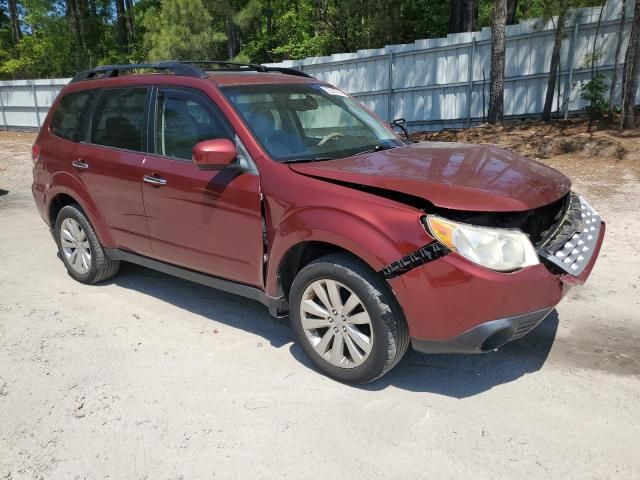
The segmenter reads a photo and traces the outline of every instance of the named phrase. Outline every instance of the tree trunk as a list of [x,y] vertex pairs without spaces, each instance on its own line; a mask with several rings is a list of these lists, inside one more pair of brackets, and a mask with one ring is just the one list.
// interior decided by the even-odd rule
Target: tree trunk
[[[597,41],[600,30],[602,18],[603,13],[605,5],[603,4],[600,10],[596,29],[594,37],[591,59],[591,77],[590,81],[593,82],[595,77],[597,73],[597,62],[599,61],[597,49]],[[592,109],[593,105],[593,98],[590,104],[590,110],[588,127],[587,131],[590,132],[593,125],[594,118],[594,114]]]
[[229,59],[234,58],[240,52],[241,44],[240,30],[237,24],[233,20],[232,18],[226,18],[225,21],[225,32],[227,36],[227,51]]
[[455,33],[460,32],[461,26],[462,4],[462,0],[450,0],[450,7],[449,24],[448,33]]
[[125,21],[127,33],[128,42],[132,42],[135,37],[135,30],[134,13],[133,9],[132,0],[124,0],[125,12],[126,13],[125,17]]
[[624,29],[626,18],[626,0],[622,0],[622,9],[617,41],[614,63],[611,82],[609,101],[609,108],[608,115],[611,120],[613,115],[615,100],[615,92],[617,83],[619,59],[622,47],[624,36]]
[[635,128],[635,121],[634,108],[636,101],[636,94],[638,82],[638,77],[640,73],[640,1],[636,1],[634,12],[634,17],[629,42],[625,58],[625,66],[623,76],[623,97],[621,117],[621,128]]
[[8,0],[8,6],[10,17],[11,28],[12,40],[15,46],[18,43],[21,37],[21,32],[19,22],[19,18],[16,0]]
[[271,2],[271,0],[267,0],[265,10],[266,23],[267,41],[267,51],[270,53],[272,49],[273,31],[273,12]]
[[508,0],[507,3],[507,22],[506,20],[507,25],[512,25],[517,23],[517,8],[518,0]]
[[463,15],[462,24],[462,31],[467,32],[472,32],[476,30],[477,24],[477,13],[478,13],[476,0],[463,0],[462,11]]
[[127,49],[128,45],[127,27],[125,7],[124,6],[124,0],[115,0],[116,6],[117,21],[118,41],[118,46],[120,51],[124,51]]
[[65,4],[66,8],[66,16],[70,29],[73,33],[77,48],[74,48],[74,54],[76,61],[75,69],[81,69],[86,66],[86,62],[84,42],[80,25],[80,20],[78,17],[78,8],[76,0],[66,0]]
[[560,65],[560,56],[563,36],[565,31],[566,15],[568,4],[568,0],[560,0],[560,10],[558,18],[558,23],[556,27],[555,38],[552,55],[546,94],[542,117],[543,121],[548,122],[551,120],[551,115],[553,104],[553,99],[557,80],[557,76]]
[[450,0],[449,33],[471,32],[476,30],[478,13],[477,4],[476,0]]
[[501,122],[503,118],[505,61],[506,43],[505,30],[507,10],[507,0],[495,0],[495,7],[493,15],[492,28],[490,91],[488,118],[489,123],[494,124]]

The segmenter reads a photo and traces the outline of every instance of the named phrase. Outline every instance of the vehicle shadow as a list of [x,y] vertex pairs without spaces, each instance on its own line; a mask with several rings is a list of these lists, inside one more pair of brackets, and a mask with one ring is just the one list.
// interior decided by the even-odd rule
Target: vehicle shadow
[[2,189],[0,189],[0,196],[3,196],[9,193],[9,191]]
[[[497,352],[475,355],[426,355],[410,351],[396,367],[382,378],[372,383],[354,387],[372,391],[382,390],[390,386],[416,392],[428,392],[458,398],[470,397],[539,370],[545,362],[556,336],[559,320],[555,308],[540,325],[525,337],[510,343]],[[291,343],[290,354],[304,367],[317,371],[298,345],[293,343],[293,334],[288,325],[288,319],[276,320],[269,315],[265,307],[256,302],[129,263],[123,262],[119,274],[108,282],[146,294],[203,317],[256,334],[277,349]]]
[[175,277],[140,266],[122,261],[119,273],[114,277],[105,283],[137,291],[169,303],[177,307],[206,318],[212,320],[259,335],[275,347],[279,348],[293,341],[292,333],[288,326],[287,321],[277,320],[270,316],[266,308],[257,302],[192,282]]
[[[525,375],[539,370],[544,364],[554,342],[559,322],[558,312],[554,309],[540,325],[525,337],[509,343],[496,352],[472,355],[449,354],[427,355],[410,350],[400,363],[383,377],[371,383],[354,387],[370,391],[382,390],[391,386],[409,391],[434,393],[460,399],[476,395],[502,384],[511,382]],[[292,355],[303,364],[309,368],[316,370],[297,345],[293,344],[290,349]]]
[[464,398],[476,395],[499,385],[511,382],[523,376],[540,370],[547,358],[555,339],[559,322],[558,311],[554,309],[540,325],[526,336],[505,345],[499,351],[474,355],[427,355],[412,351],[389,373],[375,382],[359,387],[366,390],[380,390],[390,386],[418,392],[429,392],[456,398]]

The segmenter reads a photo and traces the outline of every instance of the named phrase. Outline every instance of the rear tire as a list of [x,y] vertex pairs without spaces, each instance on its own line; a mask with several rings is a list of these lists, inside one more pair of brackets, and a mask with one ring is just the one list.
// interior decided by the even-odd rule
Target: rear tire
[[54,227],[54,236],[58,246],[60,256],[70,276],[81,283],[92,284],[106,280],[116,274],[119,268],[120,262],[116,260],[112,260],[107,257],[88,219],[78,204],[72,204],[62,208],[58,214]]
[[408,329],[401,309],[390,289],[381,278],[365,264],[349,254],[337,253],[322,257],[305,266],[295,278],[290,291],[290,318],[297,341],[305,353],[317,368],[330,377],[342,382],[358,384],[372,381],[382,376],[397,364],[405,354],[409,344]]

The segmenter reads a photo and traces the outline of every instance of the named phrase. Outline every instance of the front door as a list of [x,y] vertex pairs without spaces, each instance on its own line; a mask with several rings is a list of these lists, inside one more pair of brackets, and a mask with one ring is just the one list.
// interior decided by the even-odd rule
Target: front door
[[203,140],[217,138],[234,138],[234,133],[215,104],[202,92],[189,89],[159,87],[156,96],[154,118],[154,155],[148,155],[144,161],[143,197],[154,258],[197,271],[254,286],[262,286],[262,259],[263,249],[259,175],[229,170],[215,171],[200,171],[192,164],[191,151],[193,146]]

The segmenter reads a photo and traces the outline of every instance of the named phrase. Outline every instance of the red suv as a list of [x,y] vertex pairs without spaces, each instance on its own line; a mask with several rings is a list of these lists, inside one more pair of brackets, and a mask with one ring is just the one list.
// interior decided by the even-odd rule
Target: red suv
[[571,191],[569,178],[551,168],[495,146],[428,142],[407,144],[350,95],[295,70],[217,62],[163,63],[101,67],[79,74],[58,96],[33,147],[33,194],[42,218],[50,226],[69,274],[82,283],[97,283],[116,274],[120,261],[132,262],[262,302],[274,316],[289,316],[298,343],[316,366],[326,374],[344,382],[366,382],[378,378],[399,362],[410,343],[417,352],[490,352],[534,329],[553,308],[570,286],[583,283],[594,265],[606,227],[587,201]]

